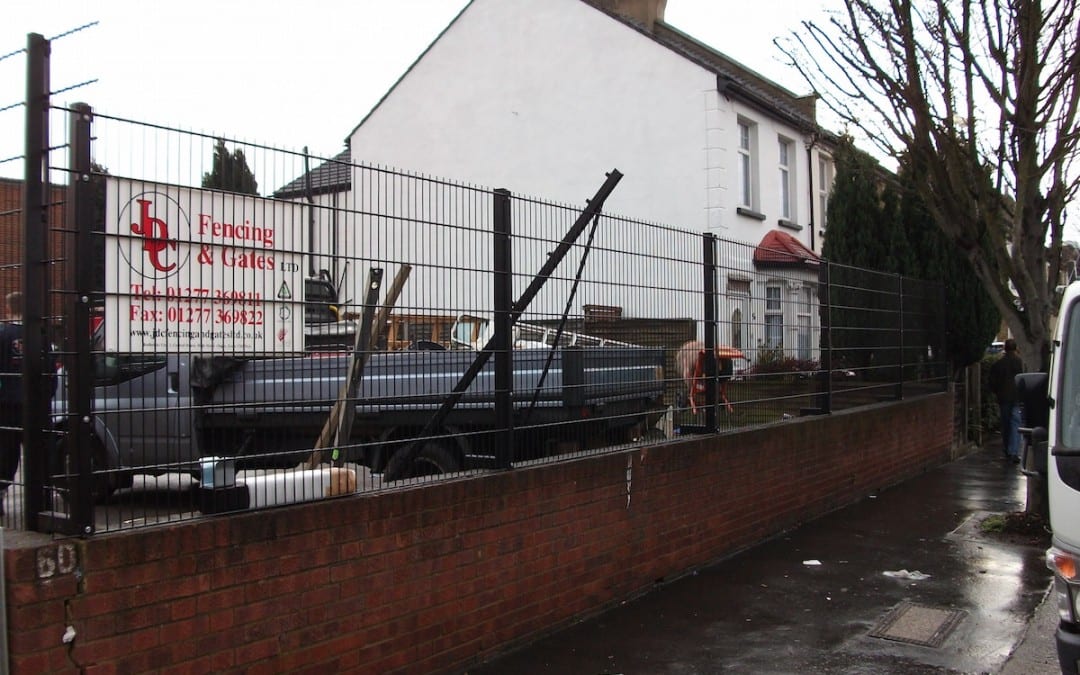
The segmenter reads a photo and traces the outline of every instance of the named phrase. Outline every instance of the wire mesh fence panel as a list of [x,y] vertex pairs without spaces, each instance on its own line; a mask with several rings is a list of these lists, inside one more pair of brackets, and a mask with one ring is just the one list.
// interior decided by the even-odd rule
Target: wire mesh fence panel
[[[674,439],[690,433],[719,433],[941,390],[946,386],[940,286],[828,263],[790,237],[773,232],[756,246],[603,212],[604,198],[618,187],[618,171],[597,178],[592,199],[571,205],[364,164],[344,152],[329,158],[110,116],[81,107],[51,109],[49,228],[45,305],[38,313],[60,368],[47,418],[47,474],[25,489],[40,492],[55,520],[34,521],[35,530],[71,520],[96,532],[402,486]],[[16,201],[0,215],[14,232],[26,229]],[[18,263],[2,260],[0,281],[19,289]]]
[[[22,262],[23,182],[16,177],[23,172],[23,133],[4,140],[0,145],[0,227],[6,235],[0,239],[0,318],[8,322],[6,299],[10,293],[19,291],[22,287]],[[25,527],[25,522],[15,508],[22,491],[22,477],[13,463],[19,456],[23,422],[20,408],[2,388],[8,378],[0,384],[0,456],[0,466],[3,470],[0,478],[0,525],[7,527]],[[4,45],[0,52],[0,124],[3,128],[23,130],[25,87],[22,76],[26,68],[25,50],[22,46]]]

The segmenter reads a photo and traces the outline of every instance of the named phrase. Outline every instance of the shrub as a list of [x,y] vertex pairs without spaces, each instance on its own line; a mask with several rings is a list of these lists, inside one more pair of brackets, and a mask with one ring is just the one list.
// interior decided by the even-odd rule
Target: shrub
[[754,365],[748,371],[753,374],[807,373],[811,373],[819,369],[818,361],[811,359],[802,359],[786,356],[782,348],[759,349]]

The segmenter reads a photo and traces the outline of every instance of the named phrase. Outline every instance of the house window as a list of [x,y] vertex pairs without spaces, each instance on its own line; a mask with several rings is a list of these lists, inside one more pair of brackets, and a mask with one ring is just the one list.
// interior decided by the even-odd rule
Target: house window
[[793,192],[792,185],[793,168],[792,163],[795,156],[792,140],[781,137],[778,144],[779,170],[779,178],[780,218],[789,221],[793,220],[792,197]]
[[765,327],[765,347],[771,349],[778,349],[783,348],[783,318],[781,293],[782,289],[781,284],[770,284],[766,286]]
[[812,324],[814,293],[813,286],[804,286],[799,292],[800,299],[797,320],[798,324],[797,333],[797,358],[809,361],[812,357]]
[[738,124],[739,141],[738,152],[739,205],[752,210],[756,208],[755,202],[754,179],[754,127],[749,123],[741,120]]
[[827,216],[827,206],[833,180],[833,166],[831,160],[827,155],[819,154],[818,163],[818,198],[819,202],[818,225],[819,229],[824,230],[826,226]]

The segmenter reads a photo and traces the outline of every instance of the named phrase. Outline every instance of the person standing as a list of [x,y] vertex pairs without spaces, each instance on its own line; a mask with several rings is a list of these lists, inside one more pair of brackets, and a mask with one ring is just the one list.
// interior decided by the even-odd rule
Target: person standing
[[0,515],[4,512],[3,501],[18,469],[21,454],[23,397],[22,384],[23,340],[22,309],[22,294],[18,291],[7,294],[5,301],[7,313],[0,325]]
[[1020,458],[1020,440],[1019,427],[1021,423],[1021,414],[1015,382],[1015,377],[1024,370],[1022,361],[1018,354],[1016,340],[1006,339],[1004,346],[1004,353],[991,367],[989,376],[990,380],[989,385],[998,401],[1003,450],[1008,460],[1018,464]]

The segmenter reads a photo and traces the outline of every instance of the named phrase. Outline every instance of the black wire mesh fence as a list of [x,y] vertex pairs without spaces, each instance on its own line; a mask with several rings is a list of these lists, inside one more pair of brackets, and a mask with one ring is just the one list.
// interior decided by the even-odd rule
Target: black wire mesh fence
[[24,437],[34,448],[7,498],[8,525],[88,534],[219,513],[377,490],[676,439],[681,435],[723,433],[946,388],[942,289],[934,284],[827,263],[786,234],[774,232],[757,246],[605,213],[604,201],[619,185],[617,169],[597,178],[588,201],[574,206],[365,164],[346,152],[330,158],[104,115],[82,106],[46,107],[40,213],[19,205],[4,208],[2,226],[25,237],[39,221],[46,236],[18,245],[30,254],[0,267],[0,284],[39,299],[24,314],[26,333],[41,336],[37,366],[24,368]]

